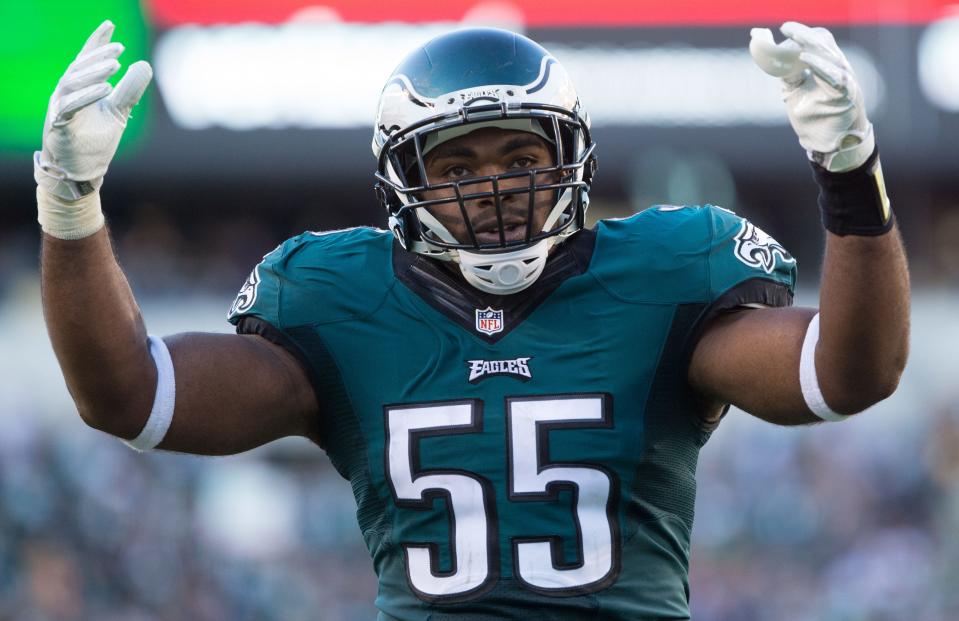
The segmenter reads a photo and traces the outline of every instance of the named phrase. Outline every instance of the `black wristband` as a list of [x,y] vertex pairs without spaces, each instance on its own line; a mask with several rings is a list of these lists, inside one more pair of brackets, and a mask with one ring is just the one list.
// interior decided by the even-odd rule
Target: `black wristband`
[[824,227],[829,231],[837,235],[877,236],[888,232],[895,223],[886,191],[877,147],[863,165],[853,170],[839,173],[831,172],[816,163],[811,162],[814,177],[820,189],[818,200]]

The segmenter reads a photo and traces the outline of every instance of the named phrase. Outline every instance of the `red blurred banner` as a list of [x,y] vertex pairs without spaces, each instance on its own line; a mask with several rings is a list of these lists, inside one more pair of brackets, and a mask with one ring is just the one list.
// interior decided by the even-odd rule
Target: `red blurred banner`
[[517,16],[529,27],[618,26],[664,26],[774,25],[791,19],[811,24],[896,24],[925,23],[957,11],[959,0],[793,0],[789,2],[720,0],[616,0],[593,2],[581,0],[407,0],[403,2],[384,2],[380,0],[143,0],[156,26],[166,27],[187,24],[230,24],[244,22],[283,23],[298,15],[321,19],[328,18],[351,22],[417,22],[459,21],[471,14]]

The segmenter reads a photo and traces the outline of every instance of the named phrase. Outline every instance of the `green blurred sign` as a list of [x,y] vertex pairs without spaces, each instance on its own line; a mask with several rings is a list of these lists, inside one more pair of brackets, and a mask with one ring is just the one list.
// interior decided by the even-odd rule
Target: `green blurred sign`
[[[119,59],[124,68],[110,81],[115,83],[131,63],[146,58],[148,51],[148,30],[145,16],[138,0],[0,0],[0,21],[5,27],[0,42],[0,156],[21,156],[40,147],[42,127],[49,98],[58,80],[79,51],[86,39],[104,19],[111,19],[116,26],[113,39],[124,44],[126,50]],[[149,103],[149,90],[135,109],[124,136],[121,152],[143,139]]]

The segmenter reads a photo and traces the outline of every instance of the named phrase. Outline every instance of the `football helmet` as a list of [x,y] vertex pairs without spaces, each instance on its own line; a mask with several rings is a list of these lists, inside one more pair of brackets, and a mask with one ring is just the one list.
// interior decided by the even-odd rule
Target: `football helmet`
[[[375,190],[388,215],[390,229],[404,249],[430,257],[457,263],[466,281],[482,291],[501,295],[515,293],[528,287],[541,275],[550,247],[583,227],[590,185],[596,166],[588,120],[564,67],[540,45],[519,34],[492,28],[468,28],[436,37],[407,56],[389,78],[381,94],[371,147],[378,161]],[[505,171],[499,174],[431,183],[426,174],[426,155],[440,143],[488,127],[533,133],[543,139],[554,156],[548,166]],[[467,205],[481,204],[494,208],[498,234],[479,239]],[[442,203],[457,207],[465,224],[458,240],[430,209]],[[549,207],[544,219],[540,213],[534,230],[534,205],[539,210],[547,195]],[[517,213],[522,212],[526,234],[516,235],[515,220]],[[504,202],[510,203],[511,223],[504,222]]]

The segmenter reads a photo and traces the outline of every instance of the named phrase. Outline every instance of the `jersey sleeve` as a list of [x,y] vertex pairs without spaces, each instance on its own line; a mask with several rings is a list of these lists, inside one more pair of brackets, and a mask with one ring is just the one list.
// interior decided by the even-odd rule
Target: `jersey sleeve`
[[245,316],[256,317],[272,325],[279,327],[279,298],[281,283],[276,264],[281,261],[290,242],[288,241],[264,256],[260,263],[255,265],[237,295],[228,312],[228,321],[237,326]]
[[281,319],[281,291],[287,276],[283,267],[298,246],[298,237],[288,240],[266,255],[253,269],[241,288],[230,308],[227,320],[236,327],[236,333],[242,335],[257,335],[286,350],[298,361],[312,381],[311,367],[303,351],[288,334]]
[[709,224],[710,243],[707,250],[706,265],[710,314],[738,307],[778,307],[791,305],[795,289],[796,273],[796,261],[782,245],[750,221],[720,207],[708,205],[703,208]]

